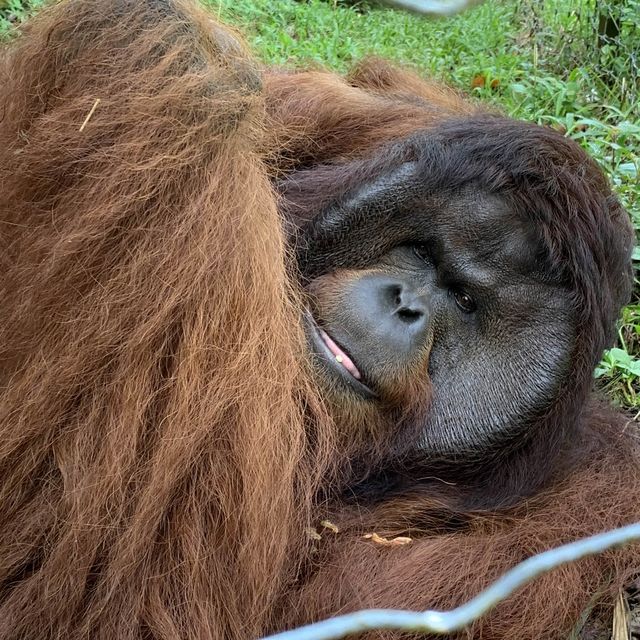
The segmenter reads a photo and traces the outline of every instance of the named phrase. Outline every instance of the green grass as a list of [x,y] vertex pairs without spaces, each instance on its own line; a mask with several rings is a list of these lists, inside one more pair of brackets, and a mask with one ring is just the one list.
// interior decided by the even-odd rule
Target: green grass
[[[640,102],[639,98],[640,30],[640,0],[624,0],[617,43],[598,49],[595,45],[594,0],[524,0],[504,2],[492,0],[457,17],[433,22],[410,14],[365,4],[349,4],[334,0],[203,0],[224,20],[236,25],[247,35],[257,54],[269,64],[292,66],[322,66],[342,72],[361,57],[372,54],[401,62],[464,90],[478,98],[500,106],[508,115],[555,126],[580,142],[605,168],[640,234]],[[620,325],[618,346],[607,354],[595,375],[611,397],[635,416],[640,410],[640,285],[631,303],[625,310]],[[0,31],[10,26],[2,16],[12,12],[18,20],[24,16],[24,4],[18,0],[3,0],[11,8],[0,10]],[[636,274],[640,277],[640,251],[636,250]],[[475,81],[484,80],[483,86],[471,89]]]
[[12,25],[26,18],[30,12],[36,10],[39,6],[43,5],[45,0],[32,0],[27,3],[20,0],[0,0],[0,33],[8,32]]

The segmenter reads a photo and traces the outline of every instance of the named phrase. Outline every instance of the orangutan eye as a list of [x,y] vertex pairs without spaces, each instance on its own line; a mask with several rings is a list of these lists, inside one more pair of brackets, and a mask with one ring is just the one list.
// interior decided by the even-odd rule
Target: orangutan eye
[[477,307],[475,302],[473,298],[467,293],[463,290],[453,288],[449,290],[450,294],[454,299],[458,307],[465,313],[471,313],[475,311]]
[[430,265],[433,265],[433,259],[429,250],[426,244],[413,244],[412,247],[414,254],[424,262]]

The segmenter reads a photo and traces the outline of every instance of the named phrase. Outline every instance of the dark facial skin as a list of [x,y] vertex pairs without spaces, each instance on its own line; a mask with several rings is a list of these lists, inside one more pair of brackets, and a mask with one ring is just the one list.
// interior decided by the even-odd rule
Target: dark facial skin
[[[318,370],[336,394],[352,402],[375,403],[385,408],[400,404],[411,394],[402,394],[414,381],[431,382],[431,391],[425,384],[420,393],[430,393],[430,408],[420,415],[421,443],[424,453],[463,456],[499,447],[521,433],[551,405],[568,373],[575,335],[575,314],[566,288],[546,270],[531,224],[511,209],[502,199],[470,187],[437,199],[425,197],[414,189],[415,176],[404,176],[406,166],[401,171],[361,190],[334,211],[325,212],[323,224],[330,228],[339,217],[352,220],[352,255],[342,254],[340,239],[325,271],[311,278],[307,288],[313,319],[308,325]],[[366,221],[377,215],[384,206],[384,221],[367,229]],[[341,350],[337,352],[318,330],[319,326]]]

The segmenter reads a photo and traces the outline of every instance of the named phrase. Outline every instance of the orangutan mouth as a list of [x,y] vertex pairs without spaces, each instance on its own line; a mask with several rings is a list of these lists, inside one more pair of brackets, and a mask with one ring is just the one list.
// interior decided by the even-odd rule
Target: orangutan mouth
[[352,376],[358,380],[361,380],[361,374],[351,359],[335,342],[324,330],[319,328],[319,335],[337,362],[343,366]]
[[341,346],[337,344],[334,340],[324,329],[320,328],[311,314],[307,313],[305,317],[305,325],[314,353],[317,357],[333,375],[358,394],[367,399],[375,398],[376,394],[362,381],[362,374],[352,359]]

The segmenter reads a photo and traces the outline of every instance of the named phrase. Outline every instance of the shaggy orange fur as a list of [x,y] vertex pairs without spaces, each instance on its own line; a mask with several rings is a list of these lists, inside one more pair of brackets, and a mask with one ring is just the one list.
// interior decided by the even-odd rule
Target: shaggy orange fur
[[[592,421],[601,448],[584,455],[581,466],[546,490],[510,509],[466,511],[456,506],[455,490],[436,499],[418,491],[369,508],[344,508],[330,517],[340,533],[324,532],[307,581],[293,599],[287,598],[284,617],[289,627],[364,608],[449,609],[466,602],[515,565],[534,554],[577,539],[639,520],[637,496],[640,491],[637,439],[629,433],[629,422],[594,410]],[[520,590],[466,630],[447,636],[456,639],[507,640],[566,640],[572,637],[610,640],[613,604],[620,589],[636,577],[640,568],[640,548],[636,543],[621,550],[613,550],[554,570]],[[386,536],[411,536],[412,542],[406,546],[382,547],[364,536],[373,532]],[[386,631],[364,634],[368,638],[405,638],[409,635]],[[575,446],[593,446],[593,442]]]
[[[479,109],[448,90],[376,61],[358,68],[348,81],[322,72],[262,74],[235,36],[186,0],[67,0],[40,12],[0,54],[0,488],[0,639],[153,640],[249,638],[315,618],[367,606],[448,607],[459,604],[527,554],[639,518],[640,473],[633,431],[607,410],[594,409],[574,466],[543,493],[500,512],[469,512],[459,508],[455,488],[436,495],[406,495],[367,509],[325,497],[349,482],[349,461],[374,432],[363,415],[346,424],[331,416],[311,371],[300,321],[301,295],[293,278],[271,178],[311,164],[363,156],[384,142]],[[616,589],[640,566],[639,547],[629,547],[555,571],[504,603],[469,633],[474,638],[562,638],[598,592],[605,612]],[[405,548],[379,548],[360,536],[371,531],[410,534],[415,541]],[[342,530],[311,542],[307,529],[328,515]],[[395,435],[392,424],[374,447],[378,457]]]
[[[259,76],[242,50],[222,53],[209,16],[184,3],[66,2],[43,11],[1,55],[0,108],[1,307],[0,312],[0,638],[248,638],[262,634],[275,596],[297,572],[297,558],[304,557],[311,499],[326,468],[331,435],[315,390],[307,376],[302,333],[297,318],[299,303],[285,272],[285,252],[275,201],[259,151],[265,129]],[[97,99],[99,103],[83,131],[80,127]]]

